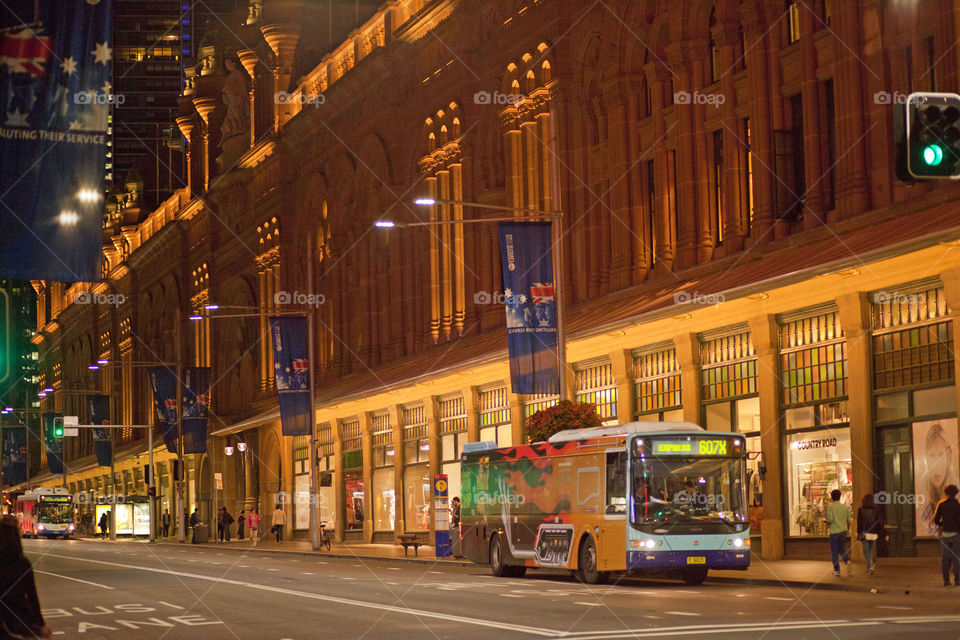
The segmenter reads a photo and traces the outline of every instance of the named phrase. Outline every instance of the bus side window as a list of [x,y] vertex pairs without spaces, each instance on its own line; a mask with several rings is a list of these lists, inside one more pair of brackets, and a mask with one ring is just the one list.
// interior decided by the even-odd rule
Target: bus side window
[[626,451],[606,453],[606,501],[605,514],[626,514],[627,509],[626,486]]

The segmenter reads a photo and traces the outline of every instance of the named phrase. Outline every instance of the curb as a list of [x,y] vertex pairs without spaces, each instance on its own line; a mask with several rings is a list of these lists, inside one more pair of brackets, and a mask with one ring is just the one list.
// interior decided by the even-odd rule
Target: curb
[[740,584],[758,586],[789,587],[821,590],[893,595],[941,595],[947,593],[935,587],[885,586],[879,585],[875,586],[847,584],[824,582],[815,582],[799,580],[781,580],[761,578],[740,578],[724,576],[708,576],[705,583]]

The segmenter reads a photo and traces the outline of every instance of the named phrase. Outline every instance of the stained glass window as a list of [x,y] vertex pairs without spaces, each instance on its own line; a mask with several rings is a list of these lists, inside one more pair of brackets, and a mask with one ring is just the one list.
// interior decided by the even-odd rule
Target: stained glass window
[[576,390],[576,401],[594,404],[600,417],[605,421],[615,421],[617,417],[617,389],[612,370],[612,363],[607,362],[575,369]]
[[675,347],[671,347],[647,352],[641,352],[634,355],[636,414],[641,415],[681,407],[681,375]]

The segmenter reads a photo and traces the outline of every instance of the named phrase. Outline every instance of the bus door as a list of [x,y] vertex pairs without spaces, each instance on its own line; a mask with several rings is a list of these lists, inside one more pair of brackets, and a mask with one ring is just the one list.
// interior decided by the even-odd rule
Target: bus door
[[626,517],[628,500],[627,495],[627,470],[626,465],[627,455],[625,447],[605,450],[605,471],[603,511],[598,544],[598,569],[603,570],[623,570],[626,566]]

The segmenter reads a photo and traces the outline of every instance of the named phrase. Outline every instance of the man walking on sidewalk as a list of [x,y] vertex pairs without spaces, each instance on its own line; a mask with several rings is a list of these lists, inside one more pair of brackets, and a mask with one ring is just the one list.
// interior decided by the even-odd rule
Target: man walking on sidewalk
[[950,586],[950,574],[952,568],[954,579],[954,586],[960,586],[960,502],[955,498],[960,490],[956,485],[950,484],[944,490],[946,497],[938,503],[934,517],[934,524],[940,528],[941,536],[941,567],[944,586]]
[[845,548],[846,540],[852,518],[849,508],[840,502],[841,496],[841,491],[836,489],[831,492],[832,501],[826,508],[826,521],[829,526],[829,541],[832,561],[835,577],[840,575],[839,559],[843,560],[847,577],[851,574],[848,553]]
[[171,521],[171,517],[168,509],[165,509],[164,513],[162,516],[162,537],[165,538],[169,537],[169,532]]
[[276,542],[281,542],[283,535],[283,528],[286,522],[286,517],[285,513],[282,509],[280,504],[277,504],[272,520],[273,529],[272,529],[276,536]]

